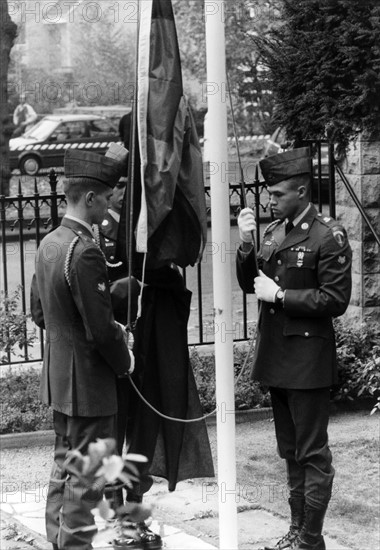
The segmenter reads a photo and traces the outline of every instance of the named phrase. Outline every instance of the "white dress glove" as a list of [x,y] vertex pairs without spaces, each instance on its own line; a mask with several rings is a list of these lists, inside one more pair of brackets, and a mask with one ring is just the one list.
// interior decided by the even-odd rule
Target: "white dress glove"
[[133,334],[129,331],[126,330],[124,326],[119,322],[115,320],[115,323],[122,329],[124,341],[128,347],[129,354],[130,358],[130,366],[128,371],[127,374],[132,374],[134,370],[135,366],[135,360],[134,355],[132,351],[134,341]]
[[254,287],[257,298],[261,300],[266,302],[270,302],[274,303],[276,299],[276,295],[280,287],[272,279],[268,277],[259,269],[259,276],[254,279]]
[[242,242],[248,243],[252,243],[254,240],[254,235],[256,231],[256,222],[253,210],[249,207],[242,209],[238,217],[239,236]]
[[134,355],[131,349],[128,349],[130,357],[130,366],[128,372],[128,374],[132,374],[134,372],[135,366],[135,360]]

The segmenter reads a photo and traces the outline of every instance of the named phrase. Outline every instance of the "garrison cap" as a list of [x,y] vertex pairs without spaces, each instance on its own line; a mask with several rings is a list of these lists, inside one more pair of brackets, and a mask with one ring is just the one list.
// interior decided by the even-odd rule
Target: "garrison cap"
[[274,185],[282,181],[298,175],[307,174],[311,175],[312,171],[312,164],[311,155],[309,147],[303,147],[294,149],[267,157],[259,162],[260,168],[265,181],[268,186]]
[[96,153],[75,149],[67,149],[64,158],[64,173],[66,178],[88,178],[99,182],[113,189],[125,170],[126,159],[128,153],[126,149],[122,147],[125,153],[120,151],[116,155],[112,150],[111,145],[105,156]]

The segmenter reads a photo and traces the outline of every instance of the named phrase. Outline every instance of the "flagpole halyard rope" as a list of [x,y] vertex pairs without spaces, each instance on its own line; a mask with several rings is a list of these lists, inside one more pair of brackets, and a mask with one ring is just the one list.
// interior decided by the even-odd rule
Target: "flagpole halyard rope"
[[[181,423],[191,423],[198,422],[202,421],[211,416],[217,413],[217,407],[210,412],[200,417],[189,419],[183,419],[166,415],[153,406],[143,395],[137,387],[130,374],[128,374],[131,384],[137,394],[144,403],[155,413],[163,419]],[[245,371],[247,365],[248,359],[253,348],[254,343],[256,338],[257,326],[250,340],[249,348],[246,355],[243,365],[240,372],[235,381],[235,387],[236,387],[242,376]]]

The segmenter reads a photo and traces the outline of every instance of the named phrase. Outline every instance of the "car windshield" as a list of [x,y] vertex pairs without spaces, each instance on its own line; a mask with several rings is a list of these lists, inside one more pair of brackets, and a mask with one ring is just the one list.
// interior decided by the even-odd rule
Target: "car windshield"
[[59,123],[60,122],[55,120],[49,119],[43,119],[25,133],[23,137],[28,138],[35,139],[39,141],[45,140],[52,133]]

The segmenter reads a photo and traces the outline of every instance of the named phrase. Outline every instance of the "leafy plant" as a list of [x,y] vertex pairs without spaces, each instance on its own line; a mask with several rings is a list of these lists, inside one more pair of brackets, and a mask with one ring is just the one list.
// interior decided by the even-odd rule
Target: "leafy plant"
[[[139,482],[139,470],[135,463],[147,462],[146,457],[138,454],[127,454],[124,458],[116,454],[116,442],[114,438],[98,439],[98,440],[89,444],[87,454],[83,455],[76,449],[68,452],[62,468],[69,474],[73,474],[81,481],[85,491],[92,495],[97,495],[100,489],[104,490],[106,483],[113,485],[117,484],[120,488],[124,486],[132,488],[134,482]],[[117,548],[127,546],[134,542],[133,547],[137,547],[140,540],[138,524],[149,518],[152,511],[150,506],[144,503],[127,502],[123,505],[119,506],[112,501],[99,498],[97,505],[92,511],[95,515],[99,515],[105,522],[103,528],[96,532],[93,526],[77,527],[72,532],[94,531],[93,542],[99,543],[104,542],[110,543],[114,542]]]
[[13,373],[10,369],[4,374],[0,388],[0,400],[1,404],[0,425],[0,434],[37,431],[38,430],[52,429],[52,414],[48,406],[40,402],[39,397],[39,372],[32,368],[23,368],[19,374]]
[[19,284],[16,290],[10,295],[1,290],[0,294],[1,298],[0,307],[0,321],[1,325],[0,332],[0,363],[6,363],[8,360],[8,354],[12,353],[18,356],[23,355],[17,352],[17,348],[21,350],[27,345],[32,344],[36,338],[35,333],[35,329],[29,330],[27,327],[27,322],[30,316],[20,311],[20,303],[22,288]]
[[[270,399],[269,392],[262,389],[259,383],[255,382],[250,379],[250,366],[252,363],[252,349],[247,350],[234,345],[234,357],[235,391],[235,410],[245,410],[253,408],[270,406]],[[210,412],[216,407],[215,394],[215,358],[213,354],[201,355],[194,347],[190,354],[190,358],[196,381],[200,399],[204,412]]]
[[278,126],[285,126],[291,139],[298,141],[309,138],[328,138],[339,144],[342,151],[360,131],[378,132],[380,120],[380,108],[378,99],[380,90],[380,7],[378,1],[354,2],[350,0],[300,0],[296,2],[282,0],[280,4],[282,24],[266,34],[251,37],[262,58],[263,63],[267,70],[262,72],[263,77],[269,79],[277,104],[275,115]]
[[380,341],[379,334],[374,327],[364,324],[358,327],[345,326],[342,320],[335,320],[335,325],[337,344],[337,357],[338,365],[339,387],[335,394],[335,399],[340,400],[345,399],[352,400],[357,397],[376,397],[380,392]]

